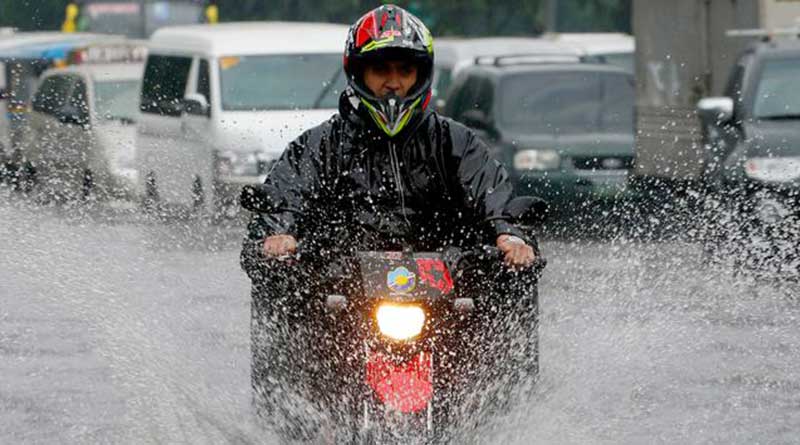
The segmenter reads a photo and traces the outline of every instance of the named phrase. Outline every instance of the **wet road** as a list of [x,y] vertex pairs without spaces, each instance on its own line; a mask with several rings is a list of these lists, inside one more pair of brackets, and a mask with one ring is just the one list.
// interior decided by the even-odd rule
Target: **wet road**
[[[249,405],[248,282],[237,266],[240,227],[213,228],[178,222],[157,224],[51,209],[30,209],[0,193],[0,443],[275,443],[272,437],[253,426]],[[800,293],[796,284],[732,276],[725,267],[706,265],[696,246],[680,243],[635,243],[620,239],[606,242],[544,242],[550,261],[542,286],[542,379],[533,402],[496,421],[480,435],[480,443],[637,444],[664,443],[699,444],[796,443],[800,427]]]

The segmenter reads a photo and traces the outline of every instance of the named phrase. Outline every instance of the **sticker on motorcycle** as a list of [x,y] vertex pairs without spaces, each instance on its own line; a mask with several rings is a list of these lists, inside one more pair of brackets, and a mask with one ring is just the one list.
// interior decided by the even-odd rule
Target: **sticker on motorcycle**
[[416,278],[415,274],[405,267],[400,266],[394,269],[387,274],[387,285],[391,291],[402,294],[406,294],[412,292],[416,286]]
[[437,289],[443,294],[447,294],[453,290],[453,282],[448,269],[445,264],[441,259],[427,258],[417,258],[416,261],[421,283],[425,284],[433,288]]

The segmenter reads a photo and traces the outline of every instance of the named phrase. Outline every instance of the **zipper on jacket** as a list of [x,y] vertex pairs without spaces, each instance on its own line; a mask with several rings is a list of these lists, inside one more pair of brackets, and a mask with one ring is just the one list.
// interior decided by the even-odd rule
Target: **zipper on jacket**
[[389,141],[390,162],[393,176],[394,176],[396,188],[399,195],[402,215],[404,220],[410,228],[411,224],[407,217],[405,206],[405,199],[401,176],[399,158],[396,152],[394,143]]

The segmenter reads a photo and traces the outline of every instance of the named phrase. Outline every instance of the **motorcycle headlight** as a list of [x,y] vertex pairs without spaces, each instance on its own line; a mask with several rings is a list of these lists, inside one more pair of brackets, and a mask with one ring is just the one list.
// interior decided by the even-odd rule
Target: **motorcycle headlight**
[[419,335],[422,331],[427,316],[421,307],[414,305],[406,305],[391,303],[383,303],[377,308],[376,316],[379,329],[382,334],[396,340],[409,340]]
[[788,182],[800,178],[800,157],[777,157],[773,158],[759,157],[755,157],[747,160],[744,167],[745,174],[750,178],[766,182]]
[[554,170],[559,168],[561,163],[561,159],[558,153],[554,150],[528,150],[519,150],[515,155],[513,163],[516,170],[534,170],[541,171]]

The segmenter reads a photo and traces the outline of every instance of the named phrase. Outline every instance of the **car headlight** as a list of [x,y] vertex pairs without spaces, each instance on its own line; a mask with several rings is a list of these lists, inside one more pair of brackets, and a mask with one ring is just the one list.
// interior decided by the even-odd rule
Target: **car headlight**
[[424,311],[421,307],[414,305],[407,305],[391,303],[383,303],[377,309],[376,316],[379,329],[382,334],[396,340],[408,340],[417,336],[421,333],[425,323],[426,315]]
[[217,172],[219,176],[258,176],[266,174],[269,170],[273,161],[271,157],[259,152],[241,153],[226,151],[217,154],[216,165]]
[[777,157],[773,158],[761,157],[756,157],[746,160],[744,167],[745,174],[749,177],[756,180],[767,182],[788,182],[800,178],[800,157]]
[[561,163],[561,159],[558,153],[554,150],[547,149],[545,150],[533,150],[529,149],[519,151],[515,154],[513,163],[516,170],[535,170],[542,171],[559,169]]

